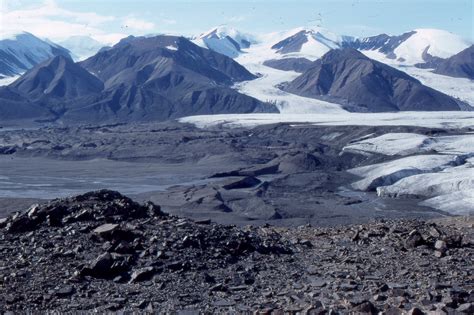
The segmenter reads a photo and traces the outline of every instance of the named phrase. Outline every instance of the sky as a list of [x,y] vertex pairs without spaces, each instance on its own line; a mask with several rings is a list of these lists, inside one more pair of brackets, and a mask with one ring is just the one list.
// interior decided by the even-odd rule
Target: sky
[[60,0],[0,0],[0,35],[20,31],[28,31],[40,37],[56,41],[61,41],[71,36],[84,35],[89,36],[105,44],[113,44],[124,36],[163,33],[177,34],[188,36],[197,35],[219,25],[226,25],[249,33],[262,33],[286,30],[298,27],[322,27],[340,35],[369,36],[384,33],[395,35],[418,28],[435,28],[444,29],[462,36],[467,39],[474,40],[474,9],[473,0],[327,0],[323,1],[313,0],[243,0],[239,1],[233,0],[206,1],[194,0]]

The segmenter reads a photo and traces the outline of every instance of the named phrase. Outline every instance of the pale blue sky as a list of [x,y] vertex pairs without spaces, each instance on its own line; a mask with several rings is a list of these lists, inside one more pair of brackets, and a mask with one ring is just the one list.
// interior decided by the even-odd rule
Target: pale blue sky
[[0,21],[0,28],[22,28],[44,37],[59,39],[72,35],[91,35],[104,41],[125,35],[169,32],[187,35],[198,34],[218,25],[224,24],[249,32],[268,32],[289,29],[301,26],[321,26],[339,34],[362,36],[368,36],[381,33],[398,34],[417,28],[438,28],[447,30],[473,40],[473,0],[348,0],[330,1],[284,0],[237,1],[233,0],[205,1],[196,0],[192,1],[146,0],[131,1],[125,0],[45,0],[0,0],[1,4]]

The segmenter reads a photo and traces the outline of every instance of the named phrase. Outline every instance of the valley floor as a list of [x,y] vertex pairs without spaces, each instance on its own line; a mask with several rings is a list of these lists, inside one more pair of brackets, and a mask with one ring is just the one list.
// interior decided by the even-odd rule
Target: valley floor
[[[151,200],[161,205],[167,212],[197,219],[213,218],[218,223],[243,225],[248,224],[260,225],[267,223],[290,226],[309,223],[322,226],[368,222],[375,218],[431,218],[456,214],[471,214],[473,210],[472,191],[472,168],[473,136],[465,113],[452,113],[452,127],[436,124],[430,126],[429,119],[423,119],[427,127],[403,126],[330,126],[295,122],[233,128],[220,125],[218,119],[199,128],[190,124],[172,123],[56,128],[51,127],[34,130],[12,130],[0,132],[0,200],[3,215],[17,210],[31,200],[56,198],[103,188],[114,189],[140,200]],[[181,120],[196,123],[202,121],[202,117],[191,117]],[[419,189],[418,183],[430,183],[425,190]]]

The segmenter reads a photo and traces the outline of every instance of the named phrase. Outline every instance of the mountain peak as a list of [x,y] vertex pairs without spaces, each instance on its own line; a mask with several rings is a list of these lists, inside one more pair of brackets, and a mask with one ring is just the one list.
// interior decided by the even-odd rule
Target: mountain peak
[[351,48],[344,48],[340,49],[335,49],[331,50],[325,54],[322,58],[322,60],[326,61],[337,60],[358,59],[364,59],[368,60],[369,58],[367,57],[359,51],[355,49]]
[[340,44],[343,39],[343,37],[328,31],[322,28],[307,28],[299,27],[284,33],[283,39],[280,37],[279,41],[274,44],[270,48],[283,55],[296,53],[313,60],[319,58],[330,50],[340,48]]

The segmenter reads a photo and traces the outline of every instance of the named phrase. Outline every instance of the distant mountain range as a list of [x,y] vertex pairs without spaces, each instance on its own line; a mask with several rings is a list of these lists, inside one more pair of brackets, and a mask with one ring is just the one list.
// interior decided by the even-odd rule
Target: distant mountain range
[[[289,58],[305,58],[313,61],[321,57],[331,49],[352,48],[362,51],[372,51],[377,52],[389,59],[408,65],[427,62],[433,57],[442,58],[448,58],[472,45],[472,43],[455,34],[443,30],[431,29],[418,29],[399,35],[390,35],[384,34],[368,37],[359,38],[351,36],[338,35],[324,28],[297,28],[289,31],[273,33],[257,36],[248,35],[231,28],[220,27],[198,37],[202,41],[209,40],[209,44],[203,46],[234,58],[240,54],[248,52],[255,53],[256,51],[246,49],[252,46],[258,46],[260,56],[267,60]],[[234,48],[231,53],[227,53],[229,44]]]
[[[322,28],[308,29],[303,28],[257,36],[249,35],[227,27],[219,27],[192,38],[162,35],[125,38],[112,47],[105,47],[88,37],[74,37],[61,43],[70,50],[46,40],[42,40],[29,33],[18,33],[0,41],[0,76],[11,77],[27,72],[8,86],[0,88],[0,120],[56,121],[66,123],[87,123],[165,120],[189,115],[264,112],[277,112],[276,107],[268,102],[268,97],[250,96],[240,93],[234,84],[256,79],[261,65],[290,72],[291,83],[277,82],[285,91],[302,96],[327,100],[352,111],[449,110],[471,109],[465,103],[421,84],[418,80],[386,64],[370,59],[367,55],[383,62],[400,64],[398,68],[413,67],[430,68],[436,74],[473,79],[474,59],[471,43],[453,34],[439,30],[419,29],[397,36],[381,35],[364,38],[337,35]],[[248,65],[256,74],[251,73],[238,62]],[[71,57],[82,61],[75,64]],[[297,79],[294,71],[301,74]]]
[[[379,54],[384,57],[407,65],[424,64],[435,60],[446,59],[458,53],[472,45],[473,43],[447,31],[432,29],[418,29],[399,35],[390,35],[384,34],[361,38],[337,35],[323,28],[298,28],[288,31],[259,35],[253,35],[225,26],[219,26],[189,39],[197,45],[209,49],[232,58],[236,58],[243,54],[255,53],[262,62],[290,58],[294,60],[302,58],[313,61],[321,57],[331,49],[350,48]],[[7,38],[0,40],[0,76],[6,77],[16,75],[51,57],[58,55],[64,55],[72,57],[75,61],[81,61],[100,51],[105,45],[87,36],[73,36],[56,44],[46,40],[42,40],[29,33],[20,32]]]

